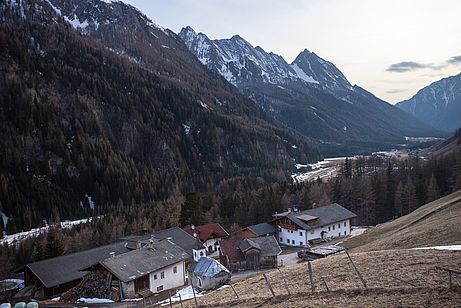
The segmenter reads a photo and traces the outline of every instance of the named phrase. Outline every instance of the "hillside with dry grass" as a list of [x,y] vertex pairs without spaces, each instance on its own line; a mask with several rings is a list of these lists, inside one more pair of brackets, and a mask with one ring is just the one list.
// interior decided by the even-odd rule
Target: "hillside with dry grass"
[[423,247],[456,244],[461,244],[461,190],[427,204],[419,208],[413,212],[388,223],[382,224],[368,230],[362,235],[347,240],[343,245],[357,252],[391,249]]
[[[306,263],[300,263],[294,266],[272,271],[267,274],[275,294],[274,298],[266,286],[263,276],[259,274],[235,283],[233,286],[239,297],[237,297],[230,287],[210,292],[197,299],[200,306],[209,307],[256,307],[270,305],[278,307],[431,307],[461,307],[461,291],[458,286],[455,290],[449,290],[447,275],[434,267],[439,266],[454,268],[461,268],[461,251],[413,250],[389,250],[363,253],[352,253],[351,257],[368,285],[366,289],[355,272],[345,253],[312,262],[315,290],[311,291]],[[454,283],[459,286],[461,282],[461,277],[454,277]],[[187,308],[195,305],[194,300],[185,303]]]

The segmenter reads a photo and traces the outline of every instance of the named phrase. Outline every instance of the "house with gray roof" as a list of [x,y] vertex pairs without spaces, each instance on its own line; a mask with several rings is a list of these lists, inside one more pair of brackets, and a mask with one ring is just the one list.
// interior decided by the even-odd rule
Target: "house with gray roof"
[[220,241],[220,260],[230,271],[249,270],[254,270],[264,268],[273,268],[277,267],[278,261],[278,255],[280,255],[282,251],[277,241],[274,236],[262,236],[264,237],[259,237],[240,239],[231,238]]
[[119,239],[122,241],[126,242],[128,248],[132,250],[140,248],[150,244],[154,242],[158,242],[163,240],[168,239],[180,247],[187,252],[190,256],[190,260],[198,261],[202,256],[206,256],[206,249],[200,241],[199,239],[191,235],[180,228],[176,227],[171,228],[158,231],[151,234],[141,235],[127,236]]
[[127,253],[102,260],[100,263],[104,269],[112,275],[111,280],[120,286],[121,294],[121,298],[133,298],[142,291],[148,290],[154,293],[159,293],[166,290],[173,289],[183,286],[186,282],[186,267],[185,262],[190,256],[186,251],[168,239],[151,243],[145,246]]
[[112,255],[117,255],[129,252],[125,242],[120,242],[113,244],[99,247],[79,252],[31,263],[26,265],[24,270],[25,274],[25,282],[26,286],[34,286],[36,289],[36,298],[51,297],[66,291],[78,284],[87,272],[86,269],[98,264],[102,260],[106,259]]
[[278,229],[277,225],[274,223],[270,223],[264,222],[266,223],[261,223],[243,228],[243,229],[238,231],[231,235],[234,237],[246,238],[266,236],[276,236]]
[[196,288],[203,290],[208,290],[215,289],[224,284],[229,283],[231,278],[231,274],[228,269],[215,259],[208,257],[203,257],[198,260],[190,270],[190,277],[192,285]]
[[306,246],[318,241],[347,236],[351,234],[351,219],[356,218],[355,214],[338,204],[334,203],[329,205],[317,207],[312,209],[299,212],[299,211],[290,209],[286,212],[274,215],[274,222],[278,227],[278,239],[279,243],[288,246]]

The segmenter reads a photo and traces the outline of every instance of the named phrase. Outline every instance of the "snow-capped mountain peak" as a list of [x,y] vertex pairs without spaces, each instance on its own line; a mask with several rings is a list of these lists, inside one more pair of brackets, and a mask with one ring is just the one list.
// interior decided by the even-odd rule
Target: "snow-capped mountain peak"
[[191,51],[196,55],[198,59],[210,69],[220,74],[235,86],[255,82],[261,82],[283,86],[285,84],[293,82],[300,82],[309,86],[320,87],[327,91],[352,90],[352,87],[342,73],[330,62],[324,60],[306,49],[300,53],[292,64],[288,64],[281,56],[271,52],[267,52],[260,46],[254,47],[247,41],[239,35],[235,35],[228,39],[211,40],[203,33],[198,34],[188,25],[179,34]]

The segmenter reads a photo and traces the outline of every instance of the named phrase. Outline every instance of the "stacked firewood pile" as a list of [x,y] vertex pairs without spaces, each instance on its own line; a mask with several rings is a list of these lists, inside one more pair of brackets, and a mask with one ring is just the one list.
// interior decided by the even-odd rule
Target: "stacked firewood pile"
[[62,295],[62,301],[69,303],[74,303],[80,298],[108,298],[110,295],[110,286],[107,282],[107,277],[104,273],[95,271],[96,272],[90,272],[84,276],[81,282],[73,288],[68,291]]

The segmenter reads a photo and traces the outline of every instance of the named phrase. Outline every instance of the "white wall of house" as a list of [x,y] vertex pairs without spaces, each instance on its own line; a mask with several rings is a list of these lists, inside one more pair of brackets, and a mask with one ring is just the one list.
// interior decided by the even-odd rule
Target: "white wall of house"
[[322,231],[324,231],[324,238],[326,239],[342,237],[350,235],[351,229],[350,222],[350,218],[336,223],[327,225],[307,231],[303,229],[289,230],[284,228],[280,228],[279,233],[279,243],[282,244],[282,243],[288,246],[305,246],[309,240],[315,239],[322,238]]
[[198,262],[198,260],[202,257],[207,256],[207,250],[204,248],[199,250],[193,249],[193,257],[194,261]]
[[166,290],[179,287],[185,285],[185,261],[182,261],[161,269],[154,272],[150,273],[150,289],[153,293],[157,293]]
[[203,244],[208,252],[210,252],[209,248],[211,245],[212,249],[212,252],[214,252],[218,251],[219,245],[219,241],[222,239],[220,238],[212,238],[214,239],[209,239],[204,242]]

